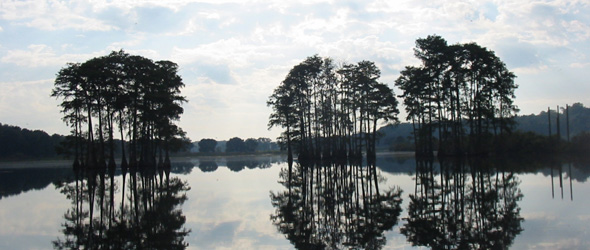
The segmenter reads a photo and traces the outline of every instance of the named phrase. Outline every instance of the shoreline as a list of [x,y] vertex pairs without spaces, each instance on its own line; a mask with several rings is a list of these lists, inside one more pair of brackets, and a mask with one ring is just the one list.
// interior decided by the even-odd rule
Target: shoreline
[[[71,168],[73,159],[36,159],[34,160],[12,160],[0,161],[0,169],[22,169],[26,168],[30,169],[39,168]],[[238,160],[241,158],[255,158],[278,157],[286,159],[288,155],[274,152],[269,152],[267,153],[243,154],[224,154],[202,155],[185,155],[171,156],[171,162],[189,162],[196,159],[201,160],[224,160],[229,161]],[[413,157],[415,152],[407,151],[398,152],[380,151],[376,153],[379,156],[384,156]],[[116,162],[120,163],[120,158],[116,158]]]

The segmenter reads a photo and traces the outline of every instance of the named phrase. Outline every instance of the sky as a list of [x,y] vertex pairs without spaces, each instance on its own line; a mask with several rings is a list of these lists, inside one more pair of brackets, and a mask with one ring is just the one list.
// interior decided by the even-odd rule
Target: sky
[[[555,1],[459,1],[455,0],[427,1],[333,1],[311,0],[288,1],[178,0],[168,1],[112,0],[63,1],[43,0],[0,0],[0,123],[61,134],[69,134],[69,129],[61,119],[59,101],[50,96],[56,73],[69,62],[82,62],[120,49],[155,60],[169,60],[177,63],[185,86],[181,93],[189,100],[183,106],[185,111],[178,124],[193,141],[208,138],[225,141],[232,137],[251,138],[266,137],[274,139],[280,134],[281,128],[268,130],[268,117],[272,110],[265,105],[268,98],[294,65],[315,54],[332,58],[338,63],[355,63],[362,60],[374,61],[382,71],[381,80],[400,94],[393,84],[405,66],[420,64],[413,54],[416,39],[435,34],[443,37],[450,44],[474,42],[493,51],[517,77],[516,104],[524,115],[579,102],[590,107],[590,1],[561,0]],[[399,120],[405,120],[405,113],[401,112]]]

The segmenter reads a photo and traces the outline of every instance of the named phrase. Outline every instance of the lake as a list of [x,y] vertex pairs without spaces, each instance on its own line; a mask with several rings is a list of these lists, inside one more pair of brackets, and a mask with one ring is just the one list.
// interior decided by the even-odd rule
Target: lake
[[253,249],[336,248],[371,248],[394,249],[479,247],[490,248],[509,245],[511,249],[586,249],[589,244],[590,202],[590,165],[587,161],[564,159],[553,157],[525,159],[450,160],[442,163],[435,161],[416,161],[413,157],[402,154],[379,154],[376,167],[344,164],[305,168],[296,163],[290,167],[282,156],[256,156],[175,159],[171,170],[127,171],[73,171],[66,162],[0,163],[0,249],[38,249],[79,247],[124,248],[140,245],[146,248],[229,249]]

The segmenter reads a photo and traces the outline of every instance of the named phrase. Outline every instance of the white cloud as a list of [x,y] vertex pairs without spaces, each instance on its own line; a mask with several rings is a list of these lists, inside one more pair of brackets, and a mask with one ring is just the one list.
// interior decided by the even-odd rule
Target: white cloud
[[254,65],[253,64],[253,60],[276,58],[278,54],[273,54],[274,48],[271,46],[261,46],[253,44],[247,44],[236,38],[230,38],[228,39],[224,39],[207,44],[203,44],[196,47],[187,49],[175,47],[171,56],[173,61],[184,64],[189,64],[197,62],[201,63],[205,63],[213,65],[227,65],[231,68],[242,68]]
[[62,66],[69,62],[82,62],[97,56],[104,54],[100,52],[98,52],[87,54],[62,54],[60,55],[49,46],[42,44],[34,44],[28,46],[26,50],[9,50],[0,60],[0,62],[14,64],[23,67],[32,67],[30,68],[49,66]]
[[51,134],[53,133],[68,134],[69,132],[66,125],[61,120],[61,115],[59,112],[58,101],[50,97],[51,90],[53,87],[53,79],[45,79],[41,80],[18,82],[0,82],[0,111],[1,122],[30,129],[41,129]]
[[98,19],[90,17],[87,6],[82,3],[70,2],[64,2],[51,0],[43,1],[30,0],[28,1],[12,1],[4,2],[0,11],[0,17],[3,19],[13,21],[14,23],[43,30],[54,30],[71,29],[87,31],[91,30],[100,31],[116,30],[117,27],[109,25]]
[[581,69],[586,68],[590,68],[590,62],[583,63],[577,62],[573,62],[575,63],[571,63],[570,66],[572,68],[577,68]]
[[[224,134],[242,131],[231,124],[238,118],[257,121],[242,126],[257,132],[257,126],[264,132],[269,110],[264,102],[292,66],[314,54],[331,57],[338,62],[354,63],[363,60],[375,61],[382,71],[382,81],[391,84],[404,66],[419,64],[412,51],[416,39],[432,34],[439,34],[450,43],[475,42],[496,52],[509,68],[518,75],[517,82],[525,93],[531,92],[530,86],[539,87],[529,79],[563,79],[552,75],[560,66],[575,71],[580,78],[587,79],[582,72],[589,67],[590,50],[587,45],[590,38],[590,22],[587,2],[557,1],[546,2],[512,1],[397,1],[376,0],[369,3],[314,0],[304,1],[201,1],[183,0],[161,1],[109,0],[89,1],[8,1],[2,3],[0,10],[1,32],[11,35],[1,42],[0,62],[24,69],[0,74],[0,82],[26,78],[17,75],[21,72],[30,72],[26,79],[51,78],[56,73],[48,67],[58,68],[68,62],[80,62],[121,49],[156,60],[169,59],[179,64],[181,74],[187,87],[182,91],[191,100],[182,119],[195,127],[187,130],[190,136],[195,133]],[[225,125],[195,125],[203,116]],[[566,84],[570,86],[582,86],[581,80],[574,79]],[[522,94],[527,98],[516,102],[530,102],[532,97]],[[204,126],[211,126],[205,133]],[[544,102],[552,102],[548,97]]]
[[570,37],[575,41],[582,41],[590,39],[590,25],[584,23],[579,20],[575,20],[567,21],[563,20],[562,25],[568,32],[572,34]]

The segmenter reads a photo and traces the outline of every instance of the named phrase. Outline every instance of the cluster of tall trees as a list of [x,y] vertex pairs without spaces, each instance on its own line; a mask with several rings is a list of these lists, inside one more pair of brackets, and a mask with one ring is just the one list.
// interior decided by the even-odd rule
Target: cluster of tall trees
[[369,159],[374,158],[378,121],[397,121],[398,103],[392,90],[386,84],[379,82],[380,70],[372,61],[362,61],[355,64],[347,64],[337,67],[332,59],[320,57],[316,55],[305,60],[292,68],[286,77],[274,91],[266,103],[273,109],[269,121],[269,127],[278,126],[285,129],[279,140],[286,144],[289,161],[293,159],[293,150],[298,153],[299,161],[327,159],[347,159],[347,157],[361,157],[364,149]]
[[71,128],[74,147],[74,166],[104,167],[103,166],[115,167],[115,133],[124,141],[128,140],[129,164],[126,159],[125,146],[121,147],[122,161],[120,166],[154,166],[158,164],[170,165],[168,155],[174,141],[184,137],[184,133],[175,123],[183,112],[181,104],[187,100],[180,93],[183,83],[181,78],[177,73],[178,65],[169,61],[156,61],[140,56],[128,54],[121,50],[99,57],[93,58],[83,63],[70,63],[58,72],[51,96],[63,100],[61,104],[63,119]]
[[474,43],[448,45],[445,39],[439,36],[433,35],[426,38],[417,39],[414,51],[415,56],[423,63],[419,67],[407,66],[396,81],[396,86],[403,91],[402,95],[407,113],[407,118],[414,125],[414,134],[417,154],[433,155],[433,151],[438,150],[439,155],[485,154],[494,135],[510,132],[513,124],[513,118],[518,110],[512,101],[515,97],[514,92],[517,86],[514,82],[516,76],[506,68],[505,64],[491,51]]

